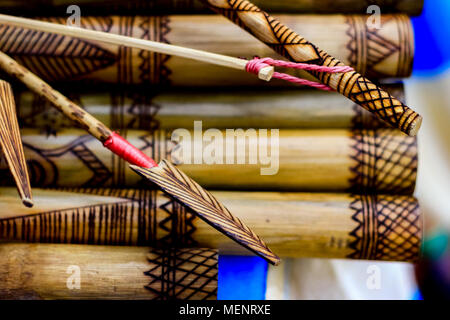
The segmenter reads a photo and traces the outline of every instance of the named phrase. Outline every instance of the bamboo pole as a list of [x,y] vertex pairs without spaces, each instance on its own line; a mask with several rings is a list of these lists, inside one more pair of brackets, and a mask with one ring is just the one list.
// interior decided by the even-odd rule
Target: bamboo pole
[[[99,41],[89,41],[36,31],[31,34],[26,29],[5,25],[0,25],[0,50],[16,59],[22,64],[44,79],[58,84],[69,81],[101,82],[127,84],[143,84],[147,86],[153,84],[184,86],[218,86],[261,85],[267,84],[251,74],[244,74],[240,71],[207,64],[173,56],[168,56],[137,49],[106,44]],[[333,15],[325,17],[316,15],[283,15],[278,17],[291,25],[293,29],[307,37],[363,74],[375,78],[407,77],[411,74],[414,51],[414,41],[411,23],[406,15],[382,15],[381,20],[381,28],[371,28],[366,25],[367,16],[355,16]],[[173,44],[198,50],[204,50],[233,57],[244,57],[250,60],[253,56],[282,58],[264,45],[243,32],[220,16],[127,16],[92,17],[81,15],[80,25],[85,29],[129,36],[142,40],[151,40],[163,43]],[[45,18],[42,20],[62,24],[66,24],[66,18]],[[286,82],[270,81],[274,86],[286,86]],[[307,72],[292,72],[299,77],[308,76]],[[323,32],[324,22],[327,26],[327,32]]]
[[[214,11],[222,14],[277,52],[292,61],[297,62],[316,64],[324,66],[343,66],[344,64],[281,23],[246,0],[216,0],[212,1],[204,0]],[[422,117],[414,111],[357,72],[349,71],[350,72],[329,74],[327,73],[309,72],[321,82],[339,92],[364,108],[372,112],[392,126],[412,136],[416,135],[422,122]]]
[[[166,158],[171,161],[201,184],[210,188],[266,190],[327,191],[373,192],[395,194],[411,194],[414,189],[417,171],[417,147],[415,138],[405,136],[396,130],[388,129],[370,130],[320,129],[315,130],[280,130],[278,134],[278,143],[276,133],[268,131],[266,140],[264,133],[256,130],[236,131],[238,138],[221,130],[218,143],[223,142],[222,148],[235,147],[234,157],[228,165],[226,158],[221,165],[205,151],[208,145],[214,146],[202,137],[208,131],[188,132],[192,138],[191,149],[195,146],[203,148],[196,155],[206,155],[196,164],[198,158],[188,157],[189,146],[180,139],[180,143],[176,143],[177,132],[171,140],[172,132],[161,130],[152,132],[135,130],[123,131],[122,135],[146,154],[158,160]],[[98,187],[148,187],[140,178],[129,170],[124,161],[115,157],[92,138],[79,130],[63,130],[57,135],[46,136],[34,129],[23,129],[22,134],[25,152],[28,163],[32,185],[38,187],[79,187],[83,186]],[[255,157],[256,163],[250,164],[249,152]],[[267,150],[263,143],[267,140]]]
[[[312,128],[360,128],[373,129],[387,126],[384,122],[377,120],[373,115],[337,93],[319,91],[314,89],[292,90],[267,89],[261,90],[254,88],[247,89],[231,88],[227,90],[194,88],[145,91],[136,89],[112,88],[93,92],[88,90],[75,90],[71,87],[62,89],[72,100],[77,102],[82,108],[109,127],[116,130],[125,129],[139,129],[144,130],[184,128],[193,129],[194,121],[202,121],[203,129],[252,128],[305,129]],[[50,103],[40,96],[28,91],[15,89],[18,119],[22,127],[39,129],[48,134],[56,134],[63,129],[73,128],[73,124],[53,108]],[[383,85],[387,91],[404,100],[403,85]]]
[[[305,193],[255,192],[232,192],[214,191],[214,195],[266,240],[269,246],[283,257],[308,257],[411,261],[418,259],[422,236],[422,220],[418,203],[415,198],[407,196]],[[35,189],[35,206],[29,210],[14,202],[12,188],[0,188],[0,240],[11,241],[149,246],[161,248],[173,246],[184,247],[196,246],[220,249],[220,254],[247,254],[245,250],[226,237],[217,235],[207,224],[159,191],[112,189]]]
[[21,299],[30,300],[53,299],[97,299],[170,300],[174,299],[193,300],[216,299],[218,266],[217,251],[210,249],[172,249],[162,250],[139,247],[90,246],[76,245],[34,244],[1,243],[0,248],[0,299]]
[[[113,12],[119,12],[122,14],[144,14],[149,15],[173,13],[212,13],[199,0],[130,0],[126,1],[120,0],[46,0],[15,0],[13,1],[4,1],[0,2],[0,8],[2,12],[31,15],[35,16],[40,14],[65,16],[67,9],[70,5],[78,5],[84,15],[107,15]],[[255,0],[254,3],[263,9],[273,12],[310,13],[353,13],[366,14],[370,3],[365,0],[285,0],[281,1],[263,0]],[[380,7],[382,13],[400,12],[411,15],[419,15],[423,6],[423,0],[378,0],[374,3]]]

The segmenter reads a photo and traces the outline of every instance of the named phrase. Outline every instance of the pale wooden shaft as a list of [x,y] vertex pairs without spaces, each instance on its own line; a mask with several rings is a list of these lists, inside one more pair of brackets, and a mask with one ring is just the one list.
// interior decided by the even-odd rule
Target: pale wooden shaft
[[[164,43],[141,39],[109,33],[53,23],[18,17],[0,14],[0,23],[46,32],[53,33],[90,40],[99,41],[112,44],[131,47],[139,49],[152,51],[164,54],[178,56],[231,68],[237,69],[245,71],[246,69],[247,60],[217,54],[204,51],[181,47]],[[266,67],[259,70],[258,77],[263,80],[269,81],[273,73],[273,67]]]
[[94,117],[87,113],[79,106],[54,89],[40,78],[19,64],[13,59],[2,52],[0,52],[0,68],[26,85],[31,90],[38,94],[43,96],[51,102],[55,107],[80,126],[85,129],[97,139],[103,142],[111,135],[111,130],[109,129]]

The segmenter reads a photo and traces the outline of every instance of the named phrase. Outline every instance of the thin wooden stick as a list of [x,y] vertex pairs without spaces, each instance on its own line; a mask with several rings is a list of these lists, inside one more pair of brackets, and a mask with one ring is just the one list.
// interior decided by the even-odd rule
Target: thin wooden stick
[[[292,61],[297,62],[316,64],[326,66],[344,66],[344,64],[320,49],[248,1],[244,0],[202,0],[217,12],[222,14],[282,55]],[[324,84],[336,90],[364,108],[374,113],[381,119],[411,136],[416,135],[420,127],[422,120],[421,116],[383,90],[378,86],[355,71],[351,71],[343,73],[332,73],[334,74],[310,72]]]
[[14,101],[14,97],[10,85],[6,82],[0,79],[0,145],[3,152],[10,170],[14,178],[20,196],[24,205],[30,207],[33,205],[31,189],[27,166],[25,160],[21,137],[16,112],[16,107]]
[[[236,217],[235,217],[211,195],[179,170],[175,168],[176,174],[183,179],[178,182],[176,178],[171,180],[172,185],[169,188],[165,171],[155,171],[160,174],[160,179],[157,179],[153,176],[150,180],[155,183],[169,194],[177,199],[192,210],[216,229],[230,237],[237,242],[253,251],[275,265],[279,263],[280,259],[269,249],[261,238],[260,238]],[[42,95],[46,98],[59,110],[103,143],[108,142],[113,135],[112,131],[103,124],[80,107],[52,88],[48,84],[5,54],[0,51],[0,68],[23,83],[30,89],[35,92]],[[118,136],[129,145],[125,146],[141,157],[154,161],[124,139]],[[115,150],[108,148],[120,157],[124,158],[124,152]],[[160,163],[165,168],[168,164],[165,162]]]
[[[0,14],[0,23],[46,32],[59,34],[89,40],[98,41],[121,46],[126,46],[144,50],[147,50],[169,55],[178,56],[190,59],[245,71],[246,69],[247,60],[227,56],[168,44],[164,43],[141,39],[109,33],[47,22],[27,18],[23,18]],[[261,69],[258,74],[259,78],[266,81],[270,80],[274,71],[274,67],[267,67]]]
[[128,247],[43,244],[31,244],[1,243],[0,251],[0,299],[25,299],[29,300],[52,299],[122,299],[145,300],[207,300],[216,299],[218,282],[218,250],[197,248],[160,249],[141,247]]

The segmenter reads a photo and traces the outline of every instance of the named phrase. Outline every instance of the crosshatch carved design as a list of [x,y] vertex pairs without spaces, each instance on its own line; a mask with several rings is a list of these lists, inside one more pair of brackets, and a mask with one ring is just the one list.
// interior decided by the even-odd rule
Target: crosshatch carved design
[[190,299],[203,300],[211,300],[216,299],[217,295],[218,267],[218,257],[217,250],[209,249],[191,248],[193,249],[153,249],[148,255],[148,261],[156,266],[144,273],[149,277],[149,283],[144,287],[155,294],[154,300],[186,300]]
[[354,239],[348,246],[353,250],[347,257],[355,259],[386,260],[409,261],[415,261],[419,258],[422,235],[422,220],[418,203],[414,198],[405,196],[375,195],[353,195],[354,199],[350,206],[354,213],[351,218],[356,222],[356,227],[351,231],[350,236]]

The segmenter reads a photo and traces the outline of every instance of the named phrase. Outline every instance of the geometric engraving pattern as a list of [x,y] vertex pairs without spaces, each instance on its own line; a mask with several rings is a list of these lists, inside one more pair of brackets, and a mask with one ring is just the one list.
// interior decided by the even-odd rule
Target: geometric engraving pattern
[[108,202],[82,207],[55,210],[17,217],[0,219],[0,239],[31,242],[92,244],[115,245],[141,245],[156,247],[192,247],[198,245],[193,238],[195,231],[194,223],[196,216],[189,212],[172,199],[168,198],[161,192],[153,190],[82,188],[59,188],[53,190],[69,192],[94,195],[118,198],[117,202]]
[[[93,137],[74,130],[63,131],[60,136],[61,140],[54,138],[45,138],[38,134],[36,130],[30,130],[24,139],[23,144],[29,170],[31,184],[36,187],[122,187],[130,183],[137,186],[148,188],[149,184],[145,180],[131,173],[125,161],[113,154],[109,154]],[[132,131],[132,135],[128,135],[128,131],[124,130],[120,134],[130,141],[146,154],[158,162],[162,159],[171,159],[172,149],[174,144],[170,139],[168,131],[158,130],[152,132],[146,131]],[[10,186],[12,182],[8,174],[1,174],[0,179],[0,184]],[[2,166],[0,172],[6,172],[6,166]],[[72,167],[76,167],[77,175]]]
[[422,220],[419,205],[416,199],[406,196],[376,195],[353,195],[354,199],[350,206],[354,213],[351,218],[357,223],[355,228],[350,234],[353,240],[349,246],[353,251],[348,257],[354,259],[408,261],[413,262],[419,258],[421,245],[422,233]]
[[351,135],[353,153],[350,157],[355,161],[355,165],[350,168],[353,174],[349,181],[351,186],[348,191],[354,193],[375,193],[379,190],[391,194],[412,194],[414,190],[417,173],[417,143],[415,137],[410,137],[400,133],[396,130],[387,128],[388,129],[366,130],[353,130]]
[[191,249],[153,249],[148,255],[148,261],[156,266],[144,273],[150,278],[149,283],[144,287],[156,295],[154,300],[187,300],[191,299],[198,300],[211,300],[216,299],[217,295],[218,267],[218,257],[217,250],[209,249],[193,248]]
[[[411,24],[409,18],[405,15],[389,15],[381,16],[380,21],[380,28],[374,28],[367,24],[367,17],[359,15],[349,15],[345,17],[348,28],[346,33],[350,39],[347,44],[347,48],[350,52],[348,58],[349,64],[355,67],[358,72],[370,78],[401,77],[409,77],[412,69],[413,56],[412,51],[414,50],[411,39],[413,38]],[[392,74],[387,74],[377,70],[383,70],[383,67],[378,68],[379,65],[394,57],[396,62],[397,68],[396,72]],[[382,32],[386,30],[386,26],[392,23],[398,28],[398,34],[399,39],[395,41],[389,39],[389,35]]]

